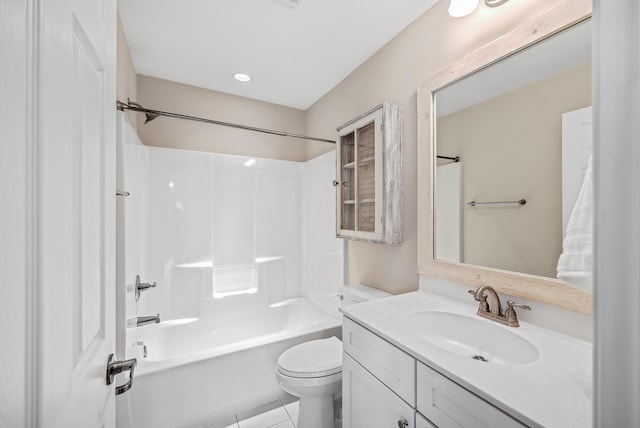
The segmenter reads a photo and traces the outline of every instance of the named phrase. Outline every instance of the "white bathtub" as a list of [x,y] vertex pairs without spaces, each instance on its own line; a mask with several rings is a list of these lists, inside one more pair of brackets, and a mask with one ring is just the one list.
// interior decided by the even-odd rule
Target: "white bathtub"
[[[317,305],[305,299],[295,299],[261,307],[239,303],[221,305],[215,310],[206,311],[210,315],[191,322],[176,321],[140,328],[139,337],[147,345],[148,357],[140,360],[136,370],[133,388],[126,394],[119,397],[119,407],[130,410],[119,415],[118,427],[157,428],[199,427],[228,416],[288,396],[277,384],[274,372],[278,356],[291,346],[309,340],[341,335],[341,321],[336,305],[326,303],[331,299],[319,300]],[[327,313],[327,306],[333,306]]]

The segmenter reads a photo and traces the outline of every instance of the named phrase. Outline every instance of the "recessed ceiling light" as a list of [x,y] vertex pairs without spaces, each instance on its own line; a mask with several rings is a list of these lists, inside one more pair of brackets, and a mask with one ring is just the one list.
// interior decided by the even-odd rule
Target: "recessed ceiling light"
[[234,77],[237,81],[244,82],[248,82],[252,80],[251,76],[247,74],[243,73],[236,73],[235,75],[234,73]]

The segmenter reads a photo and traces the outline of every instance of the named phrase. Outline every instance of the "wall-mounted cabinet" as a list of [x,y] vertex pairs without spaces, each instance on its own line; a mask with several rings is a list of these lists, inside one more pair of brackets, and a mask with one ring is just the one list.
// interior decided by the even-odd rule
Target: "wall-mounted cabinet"
[[339,127],[337,131],[337,178],[335,183],[337,190],[337,237],[387,244],[396,244],[402,242],[402,224],[403,212],[402,189],[401,113],[399,107],[386,102]]

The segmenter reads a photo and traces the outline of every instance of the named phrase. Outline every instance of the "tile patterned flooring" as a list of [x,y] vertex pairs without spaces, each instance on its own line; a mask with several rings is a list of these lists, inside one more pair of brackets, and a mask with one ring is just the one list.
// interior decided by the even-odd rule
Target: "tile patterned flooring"
[[280,399],[254,409],[234,415],[204,427],[202,428],[296,428],[299,404],[297,400],[287,404]]

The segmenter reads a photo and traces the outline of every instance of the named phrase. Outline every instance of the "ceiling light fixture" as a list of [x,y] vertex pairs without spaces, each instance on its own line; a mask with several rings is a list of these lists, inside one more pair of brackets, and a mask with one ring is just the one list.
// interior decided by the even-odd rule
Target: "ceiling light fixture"
[[248,82],[252,80],[251,76],[245,73],[237,73],[233,76],[237,81],[244,82]]
[[496,7],[500,6],[508,1],[509,0],[484,0],[486,6],[491,7]]
[[463,17],[472,13],[478,6],[479,0],[451,0],[450,5],[448,11],[449,15],[455,18]]

